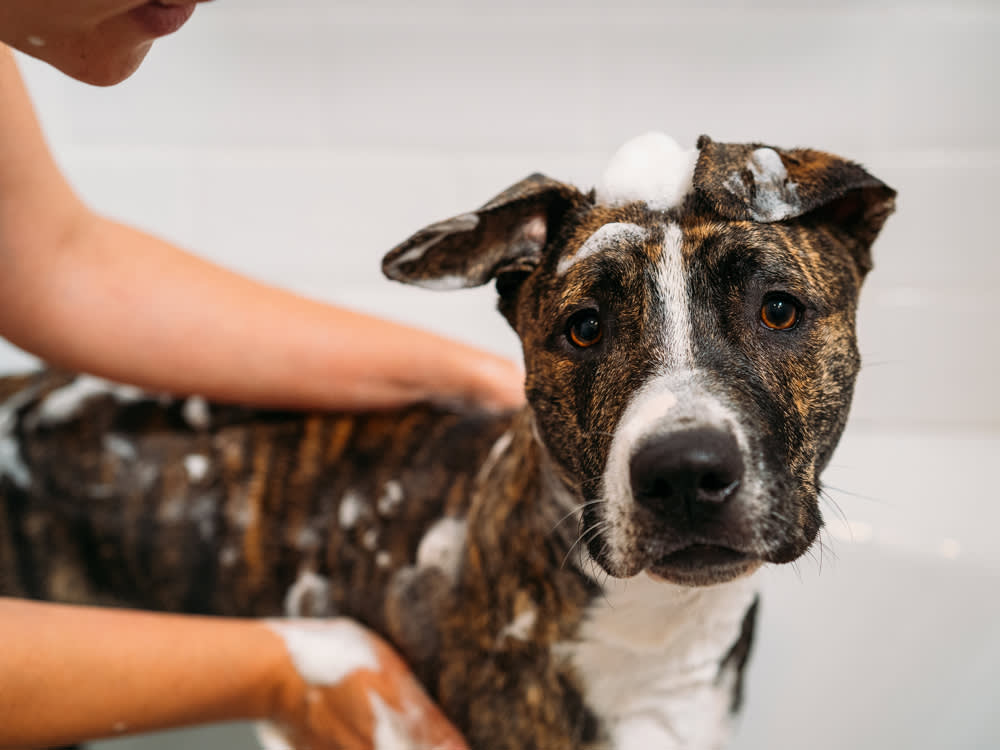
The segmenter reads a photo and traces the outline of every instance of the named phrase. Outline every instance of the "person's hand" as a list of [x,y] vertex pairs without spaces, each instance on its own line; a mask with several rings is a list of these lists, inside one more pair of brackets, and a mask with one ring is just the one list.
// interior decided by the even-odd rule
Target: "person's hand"
[[267,750],[370,750],[383,747],[404,748],[411,750],[467,750],[465,742],[417,682],[399,655],[381,638],[351,620],[333,619],[329,620],[280,620],[267,623],[283,640],[291,658],[293,668],[284,687],[276,721],[261,726],[258,733]]
[[465,385],[464,401],[481,405],[489,409],[500,411],[521,406],[525,399],[524,372],[520,365],[510,360],[486,352],[474,351],[467,355],[468,373]]

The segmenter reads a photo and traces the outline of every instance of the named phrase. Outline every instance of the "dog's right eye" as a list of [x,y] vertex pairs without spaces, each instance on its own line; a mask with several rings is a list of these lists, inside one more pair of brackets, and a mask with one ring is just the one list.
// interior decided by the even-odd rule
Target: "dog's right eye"
[[767,328],[777,331],[785,331],[794,328],[798,323],[801,316],[801,307],[798,301],[790,295],[783,293],[775,293],[765,297],[760,312],[760,320]]
[[567,336],[572,344],[578,348],[588,348],[598,343],[603,336],[603,332],[597,310],[583,310],[576,313],[569,319],[567,327]]

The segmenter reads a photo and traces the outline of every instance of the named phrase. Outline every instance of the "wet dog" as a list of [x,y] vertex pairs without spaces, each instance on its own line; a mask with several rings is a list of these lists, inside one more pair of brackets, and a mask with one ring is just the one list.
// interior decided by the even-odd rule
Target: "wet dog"
[[682,150],[666,136],[651,134],[625,144],[593,192],[533,174],[476,210],[429,226],[386,255],[383,269],[392,279],[439,289],[497,283],[499,309],[523,341],[528,407],[507,416],[424,405],[366,415],[261,413],[151,395],[84,376],[47,372],[4,380],[0,386],[0,593],[38,598],[252,617],[349,615],[382,633],[402,651],[429,690],[477,749],[714,748],[724,744],[750,646],[756,602],[754,573],[762,564],[794,561],[811,547],[821,526],[819,480],[844,427],[859,365],[854,323],[859,287],[871,265],[871,246],[893,207],[894,191],[855,164],[823,152],[699,140],[696,149]]

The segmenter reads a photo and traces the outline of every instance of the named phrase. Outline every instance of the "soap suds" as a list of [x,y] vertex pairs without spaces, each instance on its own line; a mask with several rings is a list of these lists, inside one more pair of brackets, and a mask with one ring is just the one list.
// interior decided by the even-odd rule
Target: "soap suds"
[[667,210],[680,204],[691,190],[694,170],[698,157],[697,149],[682,149],[673,138],[663,133],[651,132],[629,140],[613,155],[595,192],[598,203],[612,206],[623,205],[633,202],[645,202],[652,210]]
[[321,686],[337,684],[354,672],[361,669],[376,671],[379,665],[371,642],[361,627],[347,620],[324,622],[304,620],[268,620],[267,626],[282,638],[296,669],[308,683]]

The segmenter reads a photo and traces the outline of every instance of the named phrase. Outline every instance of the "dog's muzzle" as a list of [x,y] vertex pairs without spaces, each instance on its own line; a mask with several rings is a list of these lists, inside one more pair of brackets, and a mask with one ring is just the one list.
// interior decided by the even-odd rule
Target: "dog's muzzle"
[[654,575],[681,583],[709,583],[728,579],[746,570],[753,560],[747,551],[747,519],[739,491],[744,482],[745,469],[743,455],[737,440],[729,430],[715,426],[699,426],[672,431],[641,442],[629,461],[629,479],[635,504],[644,509],[654,528],[669,529],[652,548],[660,548],[648,562],[648,570]]

